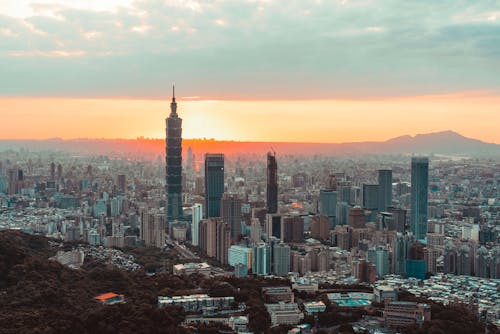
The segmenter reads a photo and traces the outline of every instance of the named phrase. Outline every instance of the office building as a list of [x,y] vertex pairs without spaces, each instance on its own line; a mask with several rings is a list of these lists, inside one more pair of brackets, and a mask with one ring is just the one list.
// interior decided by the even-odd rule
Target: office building
[[304,238],[304,220],[301,216],[294,215],[290,216],[283,216],[281,223],[281,231],[280,233],[282,242],[302,242]]
[[379,211],[387,211],[388,207],[392,206],[392,170],[380,169],[382,170],[378,170],[378,179],[379,189],[378,187],[379,192],[378,196],[379,202],[378,207]]
[[403,301],[394,301],[386,304],[384,311],[384,318],[385,326],[389,328],[398,328],[424,324],[423,322],[431,320],[431,309],[429,305],[425,304],[419,304],[415,302]]
[[330,229],[335,227],[336,214],[337,204],[337,192],[333,190],[329,189],[320,189],[319,208],[319,214],[328,217],[330,225]]
[[367,253],[369,261],[376,266],[376,272],[378,277],[380,278],[384,276],[389,274],[389,253],[387,249],[380,246],[375,248],[370,248]]
[[221,216],[221,201],[224,191],[224,154],[206,154],[205,157],[205,217],[208,218]]
[[192,223],[191,227],[192,243],[195,247],[199,245],[199,226],[202,219],[203,212],[202,205],[202,204],[197,203],[192,206]]
[[268,241],[268,243],[272,236],[278,239],[281,239],[281,234],[282,228],[281,230],[282,216],[279,214],[266,214],[265,228],[267,241]]
[[311,237],[316,239],[323,240],[327,240],[329,237],[330,228],[330,224],[328,218],[328,217],[320,215],[321,216],[314,216],[312,219],[310,230],[311,230]]
[[262,227],[260,222],[258,218],[251,218],[250,233],[250,239],[252,243],[259,243],[262,239]]
[[237,245],[233,245],[229,248],[228,253],[228,264],[232,266],[234,266],[237,264],[243,264],[247,266],[247,268],[251,267],[252,265],[252,261],[253,257],[252,248]]
[[427,233],[428,197],[428,174],[429,162],[428,158],[420,158],[414,157],[411,161],[411,202],[410,225],[411,231],[418,240],[424,239]]
[[233,243],[236,243],[239,239],[242,233],[241,229],[242,215],[242,202],[240,198],[236,195],[232,194],[224,193],[222,198],[221,207],[221,215],[225,223],[229,225],[231,233],[231,239]]
[[379,200],[378,195],[379,197],[379,185],[377,184],[363,184],[362,192],[363,204],[363,208],[368,210],[372,210],[374,211],[378,210]]
[[174,220],[182,217],[182,119],[178,117],[177,110],[177,104],[175,98],[175,88],[173,88],[173,94],[170,106],[171,111],[169,116],[166,120],[166,192],[167,196],[166,211],[166,215],[167,221]]
[[290,264],[291,255],[290,246],[283,243],[273,245],[273,273],[278,276],[287,276],[290,271],[291,262]]
[[278,213],[278,180],[277,163],[275,153],[270,153],[270,151],[267,155],[267,173],[266,204],[268,213]]
[[253,247],[252,272],[257,275],[263,276],[265,275],[269,275],[271,271],[271,251],[270,246],[265,243],[261,242]]

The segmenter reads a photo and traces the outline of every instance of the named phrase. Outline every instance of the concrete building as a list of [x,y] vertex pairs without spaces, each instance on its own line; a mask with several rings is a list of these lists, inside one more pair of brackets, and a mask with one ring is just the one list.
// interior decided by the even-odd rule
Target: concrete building
[[295,325],[299,323],[304,317],[303,313],[299,309],[297,303],[284,303],[283,302],[276,304],[264,304],[270,316],[272,326],[285,325]]
[[165,244],[165,215],[157,209],[140,208],[140,239],[144,241],[144,244],[148,247],[163,247]]
[[429,305],[425,304],[420,304],[415,302],[399,301],[393,301],[395,302],[390,302],[385,305],[384,314],[384,318],[385,326],[391,328],[399,328],[423,324],[423,322],[431,320],[431,310]]

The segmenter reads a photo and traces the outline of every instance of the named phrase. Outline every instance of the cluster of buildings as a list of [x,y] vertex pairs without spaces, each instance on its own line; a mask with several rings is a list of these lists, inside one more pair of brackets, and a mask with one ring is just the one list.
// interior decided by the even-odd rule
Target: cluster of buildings
[[[304,157],[282,156],[280,162],[273,151],[262,160],[246,154],[234,157],[218,153],[195,152],[189,147],[183,159],[182,140],[182,120],[178,115],[175,94],[170,105],[171,111],[166,121],[165,160],[139,161],[125,157],[114,159],[107,157],[76,157],[65,153],[5,152],[0,163],[0,228],[15,228],[72,242],[85,242],[92,246],[85,255],[102,256],[103,249],[144,246],[161,248],[173,242],[191,244],[201,256],[211,260],[211,264],[233,270],[234,275],[243,277],[249,274],[264,276],[303,277],[315,283],[327,280],[374,283],[390,275],[421,280],[439,273],[488,279],[500,279],[500,168],[498,164],[483,160],[397,156],[383,159],[375,157],[335,159],[328,157]],[[197,272],[213,274],[211,269],[189,265],[173,269],[177,273]]]

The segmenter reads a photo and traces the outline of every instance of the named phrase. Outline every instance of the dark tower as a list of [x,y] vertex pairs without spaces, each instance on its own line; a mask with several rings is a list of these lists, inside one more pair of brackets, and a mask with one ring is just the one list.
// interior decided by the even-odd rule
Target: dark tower
[[220,217],[221,215],[221,202],[224,191],[224,154],[206,154],[205,157],[205,218]]
[[176,219],[182,217],[182,141],[182,119],[177,116],[177,104],[175,98],[175,87],[173,87],[173,92],[172,101],[170,105],[171,112],[169,116],[166,120],[166,191],[167,195],[166,212],[166,216],[167,220]]
[[427,232],[428,206],[428,179],[429,159],[425,157],[413,157],[411,161],[411,200],[410,223],[410,227],[413,234],[419,240],[425,239]]
[[275,153],[268,152],[267,157],[267,195],[266,193],[267,199],[267,205],[268,213],[277,213],[278,205],[278,184],[277,169],[277,165]]

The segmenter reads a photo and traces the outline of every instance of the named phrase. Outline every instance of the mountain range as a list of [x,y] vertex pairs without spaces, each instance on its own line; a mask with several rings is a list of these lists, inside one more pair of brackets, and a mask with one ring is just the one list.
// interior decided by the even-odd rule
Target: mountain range
[[[185,154],[189,146],[197,154],[209,152],[220,152],[230,155],[241,153],[250,154],[264,154],[269,151],[274,151],[282,155],[287,154],[310,155],[320,154],[327,155],[354,155],[377,154],[436,154],[466,156],[500,156],[500,144],[488,143],[475,139],[465,137],[453,131],[444,131],[413,136],[407,135],[394,138],[384,141],[378,141],[339,143],[261,142],[223,141],[211,139],[183,139],[183,149]],[[154,158],[164,154],[165,139],[149,139],[145,138],[129,139],[61,139],[55,138],[43,140],[0,140],[0,150],[15,149],[25,149],[33,151],[58,150],[81,154],[92,154],[134,156]]]

